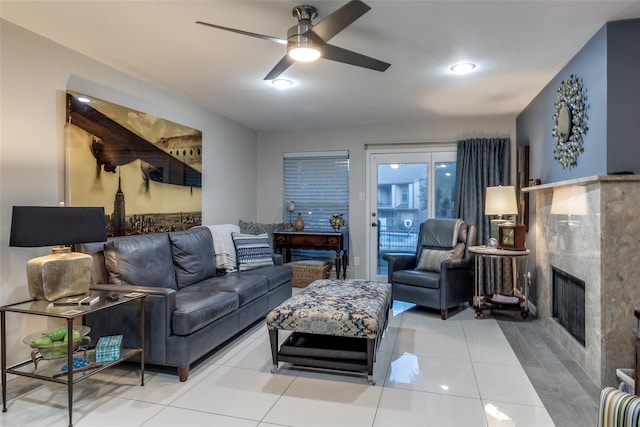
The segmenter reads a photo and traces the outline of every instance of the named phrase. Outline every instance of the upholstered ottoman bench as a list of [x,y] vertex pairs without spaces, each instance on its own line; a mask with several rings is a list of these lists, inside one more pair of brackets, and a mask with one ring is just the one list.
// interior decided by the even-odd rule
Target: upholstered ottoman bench
[[[377,350],[387,325],[388,315],[392,300],[390,284],[360,280],[347,280],[321,279],[313,282],[300,292],[284,302],[269,313],[266,318],[267,327],[269,331],[273,365],[272,373],[276,373],[280,361],[304,366],[361,372],[367,372],[369,382],[373,384],[373,368]],[[278,349],[278,333],[280,329],[294,331]]]

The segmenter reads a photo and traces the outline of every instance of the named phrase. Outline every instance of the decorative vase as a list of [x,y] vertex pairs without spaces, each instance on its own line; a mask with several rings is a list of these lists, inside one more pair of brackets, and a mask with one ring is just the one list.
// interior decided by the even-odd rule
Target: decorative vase
[[337,231],[342,227],[339,225],[332,225],[332,228],[336,231]]
[[298,231],[303,231],[305,224],[303,219],[300,212],[299,214],[298,212],[294,225],[295,230]]

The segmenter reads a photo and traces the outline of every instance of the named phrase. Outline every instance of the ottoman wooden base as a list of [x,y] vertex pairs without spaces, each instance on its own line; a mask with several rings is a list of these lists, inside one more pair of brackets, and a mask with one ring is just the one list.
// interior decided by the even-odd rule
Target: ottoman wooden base
[[[273,348],[273,343],[278,343],[278,329],[269,330],[272,350],[276,352],[278,362],[286,362],[296,365],[359,372],[367,372],[369,383],[375,384],[372,376],[376,353],[376,339],[341,337],[293,332],[281,346],[279,350]],[[278,365],[275,361],[272,373],[277,371]]]
[[[266,319],[269,332],[273,363],[272,373],[276,372],[280,361],[304,366],[361,372],[366,372],[370,383],[373,384],[373,369],[377,350],[387,325],[389,311],[391,303],[391,286],[387,283],[371,282],[360,280],[343,280],[317,280],[299,293],[277,307],[268,314]],[[278,349],[278,333],[280,329],[294,331]]]

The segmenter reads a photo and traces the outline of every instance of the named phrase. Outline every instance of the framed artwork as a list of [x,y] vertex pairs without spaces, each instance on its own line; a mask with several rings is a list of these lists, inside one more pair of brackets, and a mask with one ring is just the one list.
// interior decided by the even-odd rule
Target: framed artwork
[[71,206],[103,206],[107,217],[107,236],[116,236],[184,230],[201,224],[202,156],[202,135],[201,131],[80,93],[68,91],[66,95],[66,117],[65,202]]
[[527,186],[529,181],[529,145],[525,145],[518,148],[517,153],[517,188],[518,200],[521,222],[525,227],[525,231],[528,231],[529,223],[529,193],[526,193],[520,190]]

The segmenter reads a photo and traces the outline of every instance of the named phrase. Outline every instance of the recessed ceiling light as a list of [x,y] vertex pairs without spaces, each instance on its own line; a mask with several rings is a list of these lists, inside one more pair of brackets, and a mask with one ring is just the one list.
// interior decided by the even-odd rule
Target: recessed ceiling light
[[91,102],[91,100],[90,99],[85,97],[80,96],[75,98],[77,99],[77,100],[81,102],[86,103]]
[[470,72],[476,68],[476,65],[472,63],[466,62],[464,63],[458,63],[454,65],[450,68],[452,72],[459,74],[465,74]]
[[274,79],[273,81],[272,79],[272,84],[276,87],[280,89],[285,89],[291,87],[294,83],[290,80],[286,79]]

